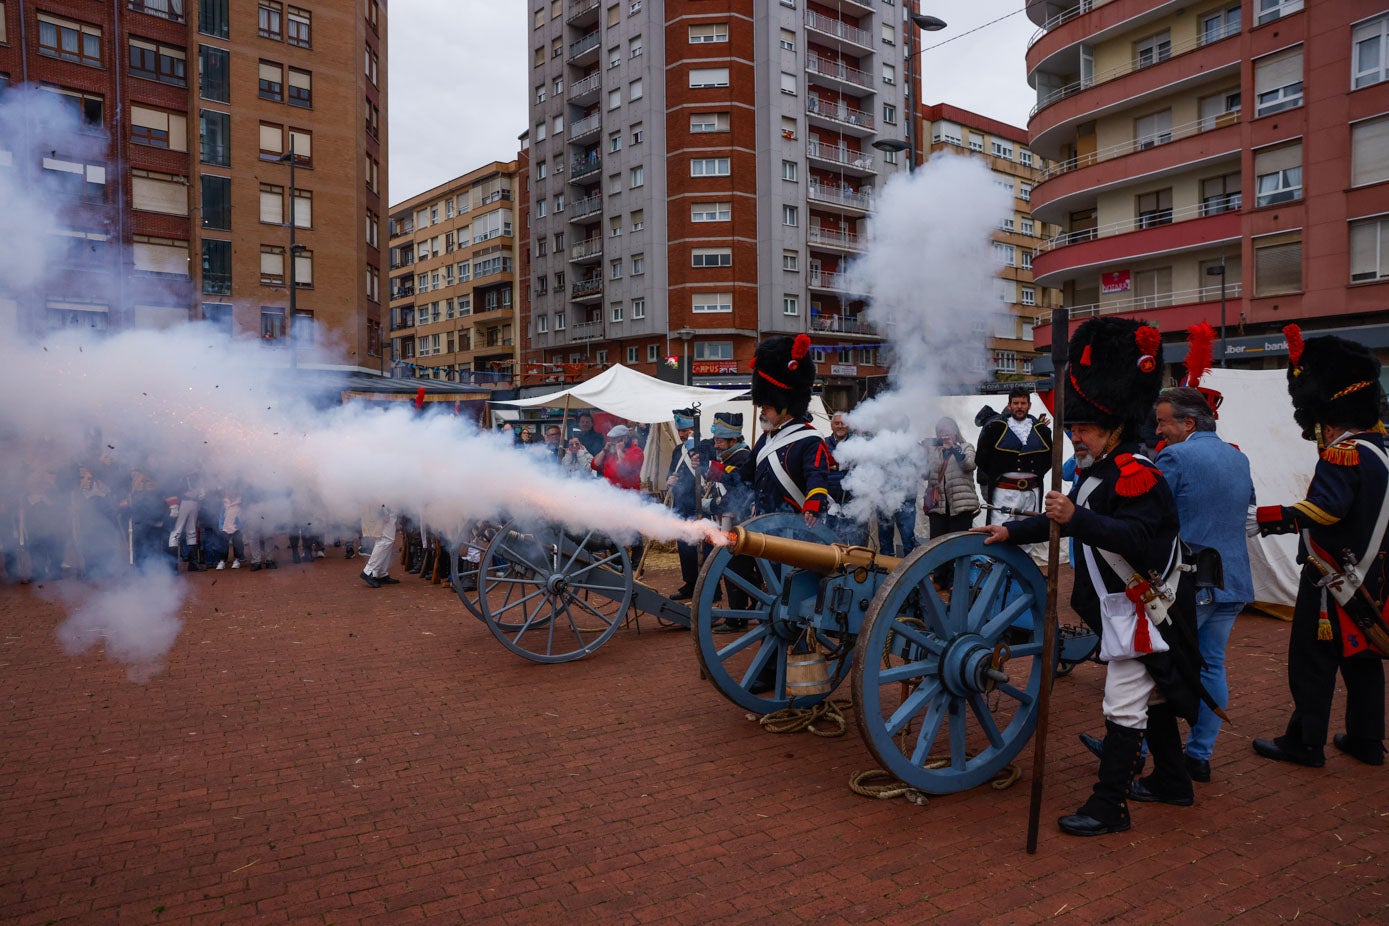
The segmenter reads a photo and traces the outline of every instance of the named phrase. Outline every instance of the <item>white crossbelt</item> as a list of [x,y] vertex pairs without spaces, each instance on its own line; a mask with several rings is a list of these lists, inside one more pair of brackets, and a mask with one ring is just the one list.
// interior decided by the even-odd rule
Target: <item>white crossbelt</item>
[[777,450],[808,438],[818,437],[818,431],[803,423],[798,427],[784,428],[769,438],[758,452],[757,465],[767,460],[773,473],[788,496],[794,500],[798,508],[803,508],[807,497],[790,477],[776,453]]

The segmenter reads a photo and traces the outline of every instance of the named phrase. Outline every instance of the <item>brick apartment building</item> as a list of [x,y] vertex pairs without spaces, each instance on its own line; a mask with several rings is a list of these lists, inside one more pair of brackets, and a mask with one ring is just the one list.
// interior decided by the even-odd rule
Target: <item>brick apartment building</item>
[[59,268],[34,291],[0,295],[0,329],[36,332],[58,327],[123,328],[205,319],[225,327],[230,336],[262,339],[270,350],[315,342],[329,346],[344,367],[381,372],[381,243],[386,234],[386,12],[380,0],[330,4],[269,0],[0,0],[0,87],[34,84],[71,108],[92,134],[110,136],[103,154],[78,159],[68,152],[91,148],[90,139],[56,136],[13,140],[16,150],[50,149],[40,164],[11,160],[4,167],[42,179],[58,174],[84,176],[60,207],[54,254]]

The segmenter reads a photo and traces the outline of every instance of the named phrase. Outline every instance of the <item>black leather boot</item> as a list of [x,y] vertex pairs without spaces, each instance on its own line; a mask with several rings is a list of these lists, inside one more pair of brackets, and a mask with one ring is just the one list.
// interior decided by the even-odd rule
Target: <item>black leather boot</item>
[[1061,817],[1058,821],[1060,828],[1069,835],[1092,836],[1127,831],[1131,825],[1126,799],[1127,790],[1140,758],[1143,732],[1106,721],[1106,731],[1100,763],[1098,778],[1089,800],[1072,815]]
[[1148,726],[1145,734],[1149,749],[1153,756],[1154,770],[1151,775],[1133,782],[1130,789],[1130,798],[1142,802],[1158,802],[1187,807],[1194,803],[1194,790],[1186,761],[1176,714],[1165,704],[1150,706],[1148,713]]

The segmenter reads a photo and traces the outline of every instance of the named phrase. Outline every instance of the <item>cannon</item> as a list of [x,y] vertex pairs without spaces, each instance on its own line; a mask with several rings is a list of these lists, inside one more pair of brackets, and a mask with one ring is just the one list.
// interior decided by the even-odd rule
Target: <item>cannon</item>
[[627,547],[599,530],[575,531],[556,524],[512,521],[502,525],[477,525],[454,552],[452,583],[464,605],[486,624],[496,639],[510,651],[532,661],[551,664],[574,661],[592,654],[605,645],[625,622],[630,609],[651,614],[663,621],[688,628],[691,620],[689,606],[671,600],[635,579],[631,554]]
[[830,697],[845,679],[850,679],[857,730],[878,764],[906,784],[928,794],[946,794],[974,787],[999,774],[1016,756],[1034,732],[1038,713],[1046,582],[1027,554],[1006,544],[985,546],[981,534],[957,533],[932,540],[903,558],[879,555],[866,548],[842,546],[822,527],[808,527],[798,515],[772,514],[750,519],[706,560],[693,595],[693,643],[705,674],[725,697],[754,714],[810,707]]

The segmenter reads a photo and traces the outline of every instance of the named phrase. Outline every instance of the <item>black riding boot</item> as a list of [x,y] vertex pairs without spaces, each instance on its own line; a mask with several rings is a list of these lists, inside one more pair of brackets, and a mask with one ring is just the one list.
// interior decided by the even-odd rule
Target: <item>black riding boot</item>
[[1140,758],[1143,731],[1121,726],[1111,721],[1106,721],[1106,732],[1097,781],[1090,798],[1075,814],[1059,818],[1058,823],[1062,830],[1072,835],[1090,836],[1127,831],[1131,825],[1125,796]]
[[1148,712],[1148,724],[1145,736],[1153,759],[1154,769],[1152,774],[1132,783],[1130,794],[1133,800],[1143,802],[1159,802],[1188,807],[1194,803],[1194,791],[1184,754],[1177,716],[1167,704],[1151,705]]

